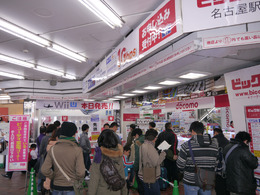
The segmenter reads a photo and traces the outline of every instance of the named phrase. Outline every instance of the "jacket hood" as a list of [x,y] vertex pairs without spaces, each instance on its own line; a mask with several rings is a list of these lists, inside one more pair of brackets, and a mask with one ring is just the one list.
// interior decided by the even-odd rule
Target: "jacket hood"
[[123,149],[122,145],[118,144],[118,147],[116,148],[106,148],[102,146],[100,147],[101,151],[101,153],[109,157],[121,157],[123,154]]
[[204,134],[206,135],[194,135],[193,138],[196,142],[198,142],[201,147],[209,147],[207,146],[211,145],[212,141],[210,135],[208,134]]
[[246,147],[250,147],[243,142],[238,140],[237,140],[233,138],[231,138],[230,141],[231,144],[239,144],[241,146]]

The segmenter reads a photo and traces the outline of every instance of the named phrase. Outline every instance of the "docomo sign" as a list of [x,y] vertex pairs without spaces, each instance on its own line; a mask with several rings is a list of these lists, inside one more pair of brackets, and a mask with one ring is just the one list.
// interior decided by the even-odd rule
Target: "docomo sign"
[[165,104],[166,109],[173,109],[175,111],[189,111],[197,109],[210,108],[214,107],[215,105],[214,97],[207,97],[205,98],[200,98],[192,100],[183,101],[168,103]]

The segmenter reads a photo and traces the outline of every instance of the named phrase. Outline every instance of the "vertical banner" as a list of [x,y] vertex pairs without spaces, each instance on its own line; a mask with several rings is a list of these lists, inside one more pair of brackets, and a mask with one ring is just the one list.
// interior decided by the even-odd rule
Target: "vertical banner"
[[10,123],[9,121],[10,126],[9,141],[8,160],[6,161],[8,162],[7,171],[27,171],[28,151],[29,131],[29,118],[31,118],[27,115],[10,115],[9,117]]
[[[251,143],[250,144],[250,148],[251,152],[258,158],[259,165],[260,164],[260,105],[256,105],[258,106],[246,106],[245,108],[246,116],[246,120],[248,132],[250,135],[252,139]],[[255,174],[258,179],[260,179],[260,166],[257,167],[259,168],[255,169]]]

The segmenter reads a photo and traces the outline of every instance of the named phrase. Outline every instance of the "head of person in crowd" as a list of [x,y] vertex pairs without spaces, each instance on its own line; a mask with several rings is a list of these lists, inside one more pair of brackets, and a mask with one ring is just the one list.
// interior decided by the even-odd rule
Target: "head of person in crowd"
[[129,157],[131,150],[129,146],[127,145],[123,147],[123,154],[127,156],[128,157]]
[[198,121],[195,121],[191,123],[189,131],[190,131],[192,135],[203,135],[204,131],[204,127],[203,123]]
[[53,124],[49,124],[47,128],[46,129],[46,135],[50,135],[51,136],[53,131],[56,131],[57,130],[57,126]]
[[236,139],[237,141],[245,143],[246,145],[250,145],[249,144],[252,140],[252,139],[249,133],[242,131],[240,131],[240,133],[239,131],[235,137],[235,141]]
[[36,144],[31,144],[30,149],[32,150],[36,150]]
[[109,129],[110,125],[107,123],[106,122],[103,126],[104,129]]
[[136,125],[135,124],[131,124],[130,127],[130,131],[132,132],[136,127]]
[[40,134],[45,134],[46,132],[46,127],[45,126],[41,126],[40,129]]
[[70,122],[63,122],[61,126],[61,136],[71,137],[75,137],[77,131],[77,127],[74,123]]
[[168,121],[165,125],[165,131],[167,129],[171,129],[172,131],[172,124],[169,122]]
[[155,122],[149,122],[149,129],[154,129],[156,126]]
[[82,131],[84,132],[88,132],[89,130],[89,125],[85,124],[83,124],[82,127]]
[[131,134],[132,136],[133,137],[135,138],[133,139],[138,139],[142,134],[143,133],[141,129],[139,128],[137,128],[133,130]]
[[54,123],[54,126],[55,124],[58,129],[61,125],[60,121],[56,120]]
[[98,145],[99,147],[112,148],[116,148],[118,145],[118,140],[114,133],[111,130],[107,129],[103,131],[102,131],[99,137],[98,138]]
[[49,140],[49,142],[52,141],[57,141],[58,139],[58,129],[57,129],[53,131],[51,136]]
[[115,132],[116,132],[119,126],[116,122],[112,122],[114,123],[111,123],[110,128],[112,130]]
[[223,133],[222,129],[218,127],[219,128],[214,128],[213,130],[214,136],[221,134],[223,134]]
[[153,129],[150,129],[146,131],[145,136],[145,140],[151,141],[155,143],[156,139],[158,135],[158,132],[157,131]]
[[230,127],[234,128],[234,124],[233,121],[230,121]]

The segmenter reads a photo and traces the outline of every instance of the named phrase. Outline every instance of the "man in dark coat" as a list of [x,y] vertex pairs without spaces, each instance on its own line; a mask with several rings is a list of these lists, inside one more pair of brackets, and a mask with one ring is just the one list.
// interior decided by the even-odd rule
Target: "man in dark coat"
[[[215,187],[216,193],[218,195],[227,195],[231,194],[226,190],[226,179],[224,178],[220,175],[216,174],[216,183]],[[228,143],[229,145],[229,143],[228,139],[224,136],[222,129],[218,128],[216,128],[212,131],[214,131],[214,136],[213,138],[217,139],[219,150],[223,152],[223,150]]]
[[250,134],[246,132],[240,132],[236,135],[235,139],[231,139],[230,143],[224,149],[224,157],[235,144],[239,144],[230,154],[226,162],[226,168],[227,180],[226,182],[227,186],[227,190],[231,192],[231,195],[236,195],[240,194],[247,195],[255,195],[257,184],[256,186],[256,181],[254,177],[254,171],[258,166],[258,159],[250,152],[249,148],[249,144],[251,140]]

